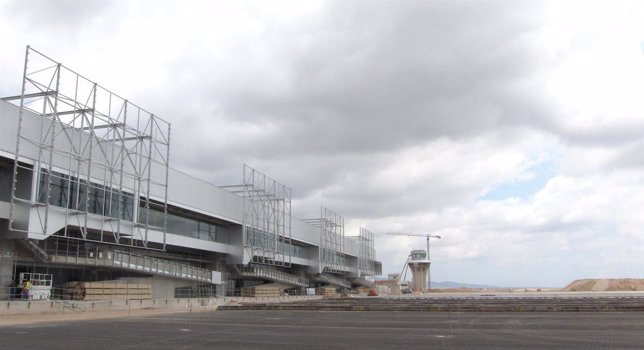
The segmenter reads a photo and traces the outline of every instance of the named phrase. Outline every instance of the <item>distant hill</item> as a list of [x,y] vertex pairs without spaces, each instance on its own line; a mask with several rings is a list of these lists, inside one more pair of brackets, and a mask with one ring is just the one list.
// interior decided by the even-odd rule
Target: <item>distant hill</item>
[[595,291],[599,292],[604,291],[644,291],[644,279],[580,279],[572,282],[563,289],[565,291]]
[[498,289],[498,286],[494,286],[478,284],[474,284],[457,282],[449,281],[439,282],[431,281],[431,288],[442,289],[468,288],[475,289]]

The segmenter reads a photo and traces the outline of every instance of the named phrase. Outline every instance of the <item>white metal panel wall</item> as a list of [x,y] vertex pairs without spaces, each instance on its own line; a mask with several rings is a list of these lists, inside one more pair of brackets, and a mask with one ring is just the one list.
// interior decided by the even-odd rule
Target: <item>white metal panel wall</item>
[[346,237],[345,238],[345,246],[344,244],[345,252],[343,252],[347,255],[358,257],[360,253],[360,244],[358,241],[359,237],[353,236],[348,236]]
[[[240,197],[203,181],[170,168],[168,201],[177,204],[182,204],[190,208],[209,213],[214,216],[228,218],[234,222],[241,222],[242,208],[242,201]],[[19,114],[19,107],[0,100],[0,121],[3,126],[0,130],[0,149],[9,153],[15,153],[16,140]],[[41,138],[38,134],[43,118],[24,109],[23,114],[23,135],[35,140]],[[22,157],[33,159],[38,158],[38,149],[26,142],[22,142],[20,152]],[[58,155],[54,155],[53,167],[67,170],[70,165],[69,159]],[[151,173],[155,182],[161,182],[165,180],[158,177],[165,172],[160,170],[161,164],[153,163],[153,169]],[[155,197],[160,198],[164,196],[162,187],[152,185],[151,194]],[[93,151],[93,158],[100,162],[102,154],[96,146]],[[92,177],[100,179],[104,176],[100,169],[93,169]],[[74,139],[79,137],[80,130],[67,129]],[[50,119],[44,119],[44,123],[51,123]],[[61,141],[65,141],[61,135]]]
[[169,204],[178,204],[192,210],[203,213],[237,223],[241,223],[243,212],[243,202],[242,197],[231,193],[216,186],[174,169],[170,169],[168,184],[168,198]]
[[0,100],[0,150],[6,152],[14,154],[15,150],[17,133],[19,108],[7,102]]
[[292,234],[292,239],[294,240],[303,242],[319,246],[321,238],[320,235],[320,228],[306,223],[296,218],[292,218],[291,226]]
[[[19,107],[0,100],[0,122],[2,126],[1,130],[0,149],[11,153],[15,153],[16,145],[16,139],[18,132]],[[22,135],[31,140],[39,141],[41,138],[40,132],[41,128],[45,129],[52,123],[51,119],[44,118],[25,109],[23,113]],[[71,161],[69,157],[54,152],[52,162],[55,172],[57,167],[59,169],[77,171],[77,162]],[[20,155],[22,157],[34,160],[38,158],[39,147],[27,142],[21,142]],[[87,138],[89,134],[73,128],[66,128],[66,132],[74,144],[78,144],[79,137]],[[55,144],[55,148],[68,149],[70,140],[65,135],[61,134],[56,137]],[[94,141],[94,146],[92,150],[92,158],[99,163],[105,163],[104,158],[104,154]],[[109,142],[101,142],[102,148],[108,155],[115,153],[120,146]],[[102,167],[92,166],[92,179],[103,179],[105,172]],[[132,187],[133,182],[129,179],[125,177],[123,185],[126,187]],[[162,179],[152,177],[154,181],[161,182]],[[164,173],[156,169],[155,173]],[[89,155],[85,153],[84,156]],[[43,127],[40,126],[44,123]],[[97,182],[101,181],[93,180]]]

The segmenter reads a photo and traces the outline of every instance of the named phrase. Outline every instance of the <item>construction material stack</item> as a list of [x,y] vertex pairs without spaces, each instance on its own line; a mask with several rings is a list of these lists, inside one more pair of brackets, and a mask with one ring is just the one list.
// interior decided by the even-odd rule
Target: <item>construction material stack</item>
[[86,300],[90,301],[101,300],[131,300],[152,299],[151,288],[151,284],[137,283],[129,283],[121,281],[101,281],[99,282],[67,282],[65,290],[65,299],[72,300]]
[[244,287],[242,290],[242,296],[247,297],[277,297],[282,295],[282,291],[283,287],[276,284],[265,284],[249,287]]
[[316,293],[317,295],[321,295],[327,297],[334,296],[337,294],[336,291],[336,287],[330,286],[322,286],[324,287],[319,287],[316,289]]

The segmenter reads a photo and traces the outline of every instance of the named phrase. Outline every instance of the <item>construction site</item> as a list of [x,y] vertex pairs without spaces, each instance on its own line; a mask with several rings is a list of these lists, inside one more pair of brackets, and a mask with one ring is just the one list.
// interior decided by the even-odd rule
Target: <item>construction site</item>
[[323,206],[311,218],[299,219],[291,215],[292,192],[289,187],[247,165],[240,166],[239,183],[223,186],[216,186],[171,168],[171,125],[159,116],[140,107],[32,48],[27,46],[21,91],[0,100],[0,247],[0,299],[12,303],[44,301],[79,302],[170,300],[174,298],[271,297],[328,295],[373,286],[373,276],[381,274],[382,264],[377,260],[373,233],[365,228],[345,234],[344,217]]
[[[644,311],[643,280],[578,280],[560,290],[435,290],[431,286],[430,238],[442,238],[432,234],[416,235],[427,239],[427,248],[411,250],[401,274],[391,274],[388,279],[376,279],[383,271],[376,254],[374,233],[363,227],[352,234],[345,233],[344,217],[323,206],[314,218],[300,219],[291,216],[292,189],[248,165],[243,165],[239,184],[215,186],[170,167],[170,124],[28,46],[21,93],[0,99],[0,252],[0,295],[2,322],[30,324],[54,320],[68,320],[205,311],[232,312],[352,311],[428,313],[479,313],[640,312]],[[411,281],[406,281],[406,271],[412,273]]]

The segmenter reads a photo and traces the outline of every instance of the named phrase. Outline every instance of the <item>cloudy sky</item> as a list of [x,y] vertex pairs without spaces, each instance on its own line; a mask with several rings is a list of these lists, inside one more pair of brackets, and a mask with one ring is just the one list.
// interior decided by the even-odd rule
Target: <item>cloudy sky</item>
[[347,235],[357,235],[360,225],[375,233],[377,254],[385,273],[400,272],[409,250],[425,247],[424,239],[385,235],[389,232],[442,234],[443,240],[432,240],[433,279],[508,286],[563,286],[577,278],[644,277],[644,2],[636,1],[255,1],[0,1],[0,96],[19,95],[25,48],[27,44],[172,123],[172,166],[219,185],[240,183],[244,162],[293,188],[293,213],[299,218],[319,217],[320,204],[345,217]]

